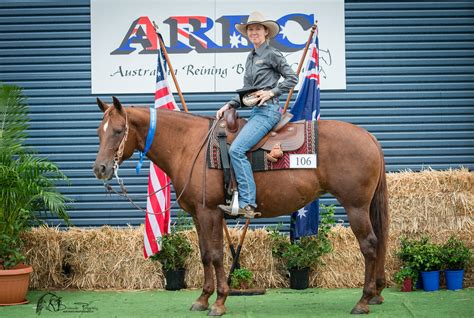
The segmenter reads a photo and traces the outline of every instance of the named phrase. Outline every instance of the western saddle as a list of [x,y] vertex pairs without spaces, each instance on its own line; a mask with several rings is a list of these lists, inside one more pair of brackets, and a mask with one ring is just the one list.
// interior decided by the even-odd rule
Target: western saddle
[[[268,151],[266,158],[271,162],[277,162],[279,158],[283,157],[283,152],[297,150],[303,146],[305,139],[305,127],[304,120],[292,123],[288,123],[276,128],[280,128],[275,132],[275,128],[262,138],[250,151],[251,152],[261,149]],[[228,150],[230,146],[247,122],[245,119],[239,118],[235,109],[230,109],[224,113],[223,119],[220,120],[217,127],[217,134],[221,156],[221,160],[224,173],[224,182],[227,203],[232,199],[232,190],[236,188],[229,159]]]

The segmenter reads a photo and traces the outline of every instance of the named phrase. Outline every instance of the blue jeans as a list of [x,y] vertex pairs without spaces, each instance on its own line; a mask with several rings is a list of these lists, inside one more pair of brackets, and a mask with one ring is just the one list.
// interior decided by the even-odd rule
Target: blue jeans
[[238,185],[239,199],[239,207],[243,208],[248,205],[250,205],[256,208],[256,187],[250,162],[247,157],[246,153],[264,137],[279,121],[281,117],[278,105],[270,104],[265,104],[261,106],[254,106],[251,112],[251,115],[247,123],[242,129],[232,144],[229,150],[230,157]]

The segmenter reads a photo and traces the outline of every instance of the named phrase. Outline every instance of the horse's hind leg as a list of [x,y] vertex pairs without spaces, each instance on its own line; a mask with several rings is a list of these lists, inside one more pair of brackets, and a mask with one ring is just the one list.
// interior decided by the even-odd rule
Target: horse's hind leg
[[359,242],[360,248],[365,260],[365,278],[363,291],[363,295],[351,312],[353,314],[365,314],[369,312],[369,302],[376,294],[376,282],[375,278],[376,268],[377,246],[377,238],[372,228],[369,216],[369,207],[358,208],[352,207],[344,206],[346,210],[352,230]]
[[[384,300],[383,296],[381,294],[386,285],[385,268],[385,251],[381,251],[379,247],[377,250],[377,257],[375,269],[376,285],[376,293],[374,297],[369,301],[369,304],[373,305],[382,304]],[[381,244],[379,241],[379,245]]]
[[[376,282],[376,293],[374,297],[370,300],[369,304],[382,304],[384,300],[383,296],[381,295],[382,291],[386,286],[385,265],[386,255],[387,239],[388,241],[387,235],[382,236],[384,237],[378,238],[377,255],[375,268],[376,274],[375,272]],[[388,225],[385,225],[384,233],[388,233],[388,228],[387,230]]]

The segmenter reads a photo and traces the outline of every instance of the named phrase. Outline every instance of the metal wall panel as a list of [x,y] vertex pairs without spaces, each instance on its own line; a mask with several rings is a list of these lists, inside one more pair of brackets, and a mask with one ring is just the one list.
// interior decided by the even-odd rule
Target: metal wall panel
[[[385,153],[388,171],[455,168],[463,166],[473,169],[474,165],[474,1],[352,1],[345,2],[347,82],[347,89],[343,91],[323,91],[321,95],[322,118],[352,122],[369,130],[381,141]],[[105,196],[101,183],[94,178],[91,170],[98,144],[95,130],[102,117],[91,94],[90,27],[90,5],[88,0],[56,1],[20,1],[8,0],[0,2],[0,81],[23,87],[31,108],[30,144],[42,155],[57,163],[70,179],[71,185],[61,185],[61,191],[73,199],[69,212],[75,225],[84,226],[140,224],[145,217],[124,200],[115,196]],[[185,94],[189,109],[204,115],[210,115],[234,94],[230,92],[211,94]],[[137,156],[124,164],[120,171],[131,195],[143,195],[146,191],[148,169],[143,169],[140,175],[133,173]],[[151,95],[117,95],[125,104],[152,105]],[[253,221],[254,226],[270,225],[288,221],[288,217]],[[338,206],[337,217],[343,222],[347,222],[343,209]],[[321,202],[327,204],[336,203],[332,197],[326,195]],[[138,201],[140,205],[145,206],[145,199]],[[109,101],[111,96],[98,96]],[[320,26],[320,32],[324,32],[324,26]]]

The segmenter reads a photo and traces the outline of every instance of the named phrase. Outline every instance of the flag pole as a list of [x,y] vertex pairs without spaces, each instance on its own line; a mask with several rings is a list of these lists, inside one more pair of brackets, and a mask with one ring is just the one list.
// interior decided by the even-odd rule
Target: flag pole
[[154,21],[153,20],[153,24],[160,46],[160,47],[163,52],[166,61],[169,67],[171,75],[180,98],[181,103],[185,111],[185,112],[189,112],[185,101],[176,77],[167,52],[166,48],[159,31],[158,27]]
[[[316,20],[312,27],[311,28],[310,34],[305,47],[297,69],[296,75],[299,77],[299,75],[303,66],[304,61],[311,41],[315,31],[316,31],[318,21]],[[289,91],[288,95],[282,114],[285,114],[290,102],[292,96],[294,91],[294,87]]]

